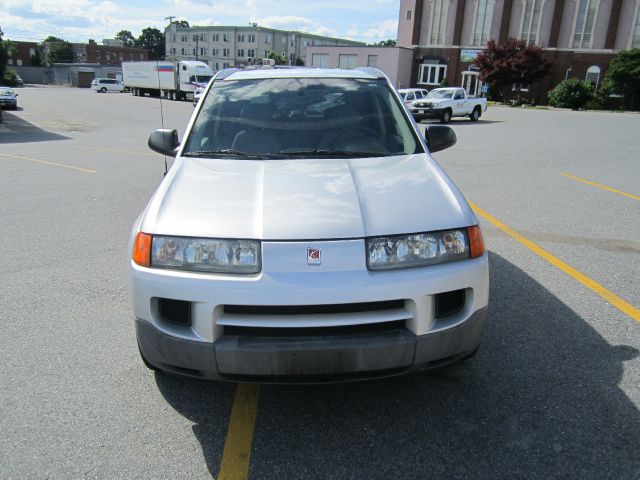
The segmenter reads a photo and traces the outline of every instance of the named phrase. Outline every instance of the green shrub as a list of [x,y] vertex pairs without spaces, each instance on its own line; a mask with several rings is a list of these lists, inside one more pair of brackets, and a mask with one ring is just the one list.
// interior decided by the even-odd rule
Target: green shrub
[[603,102],[600,98],[596,97],[594,97],[586,102],[584,106],[585,110],[603,110],[605,107]]
[[563,81],[548,93],[549,105],[560,108],[567,108],[576,109],[583,108],[587,102],[593,98],[593,86],[590,82],[582,81],[575,79],[570,79]]
[[7,86],[11,86],[13,87],[18,86],[18,82],[16,73],[15,71],[11,69],[7,69],[5,72],[4,77],[1,79],[0,84]]

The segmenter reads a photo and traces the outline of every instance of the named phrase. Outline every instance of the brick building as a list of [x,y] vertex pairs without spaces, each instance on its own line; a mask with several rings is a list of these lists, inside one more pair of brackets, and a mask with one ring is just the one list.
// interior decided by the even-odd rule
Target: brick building
[[34,42],[16,41],[11,41],[13,48],[9,53],[8,64],[12,66],[33,66],[33,61],[36,56],[37,58],[38,44]]
[[429,88],[436,87],[446,80],[447,85],[461,85],[471,94],[479,94],[482,85],[472,61],[489,39],[500,41],[513,37],[539,45],[553,63],[550,75],[535,84],[522,86],[526,96],[538,103],[546,103],[546,92],[566,78],[588,79],[598,87],[612,58],[621,50],[640,47],[640,0],[401,0],[398,31],[398,46],[413,47],[412,85]]
[[[124,61],[143,61],[149,59],[149,51],[146,49],[109,44],[100,44],[90,39],[88,43],[71,43],[72,49],[72,56],[66,63],[84,63],[104,65],[120,65]],[[49,51],[54,42],[48,42],[43,44],[41,54],[44,62],[47,57]]]

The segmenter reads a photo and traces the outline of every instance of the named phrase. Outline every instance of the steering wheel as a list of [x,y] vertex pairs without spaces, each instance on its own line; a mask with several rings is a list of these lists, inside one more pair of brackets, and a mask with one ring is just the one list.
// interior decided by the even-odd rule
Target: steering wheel
[[360,126],[355,126],[353,127],[349,127],[345,129],[340,131],[336,134],[328,141],[328,145],[329,145],[333,148],[337,140],[341,137],[357,132],[364,133],[362,136],[367,137],[372,140],[378,141],[378,133],[372,129],[368,127]]

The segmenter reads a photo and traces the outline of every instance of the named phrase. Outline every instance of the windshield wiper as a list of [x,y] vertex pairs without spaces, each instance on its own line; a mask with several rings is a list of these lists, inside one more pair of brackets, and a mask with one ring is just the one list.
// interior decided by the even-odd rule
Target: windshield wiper
[[308,149],[310,150],[286,151],[277,152],[278,155],[293,156],[324,156],[347,157],[352,157],[356,158],[363,157],[380,157],[396,155],[398,154],[366,151],[336,150],[329,149]]
[[218,156],[230,156],[247,158],[254,159],[273,158],[273,155],[268,153],[260,154],[248,153],[244,152],[234,149],[220,149],[218,150],[209,150],[193,151],[184,153],[183,156],[188,157],[201,157],[214,158]]

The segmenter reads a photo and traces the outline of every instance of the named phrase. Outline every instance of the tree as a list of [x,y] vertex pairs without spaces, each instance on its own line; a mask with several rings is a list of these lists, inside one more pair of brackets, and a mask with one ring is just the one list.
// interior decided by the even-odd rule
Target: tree
[[392,46],[390,47],[396,46],[396,40],[390,39],[386,39],[388,40],[384,40],[377,42],[375,42],[368,45],[373,46],[383,46],[387,47]]
[[8,63],[9,55],[11,47],[11,42],[2,39],[2,32],[0,29],[0,85],[4,78]]
[[151,60],[160,60],[164,59],[165,53],[165,38],[163,33],[158,29],[154,27],[148,27],[143,29],[139,37],[135,41],[135,46],[141,48],[149,49],[149,55]]
[[122,30],[116,34],[114,38],[123,42],[123,45],[127,47],[133,47],[136,39],[135,38],[131,32],[132,31],[126,30]]
[[511,91],[512,85],[531,84],[545,77],[550,72],[551,62],[547,61],[541,48],[533,44],[529,44],[514,38],[510,38],[498,45],[494,40],[490,40],[484,49],[476,56],[474,63],[479,69],[479,76],[482,81],[488,84],[501,101],[507,98],[507,92]]
[[73,63],[74,59],[73,48],[71,44],[63,39],[53,36],[49,36],[42,42],[43,51],[46,52],[46,61],[48,64],[59,63]]
[[609,90],[623,95],[623,104],[624,108],[632,110],[640,110],[640,48],[636,48],[629,50],[621,51],[611,62],[606,72],[604,84],[606,84]]
[[267,58],[275,60],[275,64],[278,65],[287,65],[287,58],[274,51],[271,51],[268,56]]
[[175,24],[179,27],[188,28],[190,27],[190,26],[189,22],[185,20],[175,20],[170,23]]

